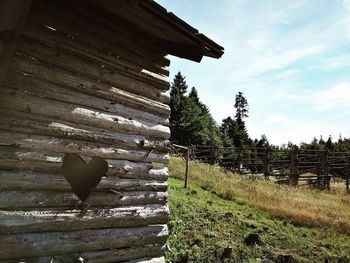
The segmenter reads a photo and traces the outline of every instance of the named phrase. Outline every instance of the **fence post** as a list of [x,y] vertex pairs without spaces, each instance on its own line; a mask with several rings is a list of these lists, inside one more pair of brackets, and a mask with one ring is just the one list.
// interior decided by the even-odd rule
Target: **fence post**
[[321,186],[321,177],[323,173],[323,160],[322,155],[323,157],[323,151],[319,151],[321,152],[318,152],[317,157],[318,161],[317,168],[316,173],[317,171],[317,186],[320,190]]
[[242,150],[240,146],[238,149],[237,164],[238,162],[238,173],[242,172],[241,171],[241,167],[242,155]]
[[327,159],[328,151],[326,150],[322,151],[320,151],[318,156],[318,160],[317,179],[317,185],[319,189],[325,188],[326,186],[329,190],[330,186],[330,181],[328,175],[328,161]]
[[346,190],[349,195],[350,193],[349,185],[350,183],[350,157],[347,157],[346,166]]
[[186,156],[186,166],[185,179],[185,183],[184,188],[187,188],[187,184],[189,171],[189,167],[190,151],[190,147],[187,147]]
[[291,167],[290,165],[291,181],[292,185],[296,186],[297,185],[298,185],[299,176],[298,157],[298,153],[296,149],[292,151],[291,156]]
[[268,177],[270,173],[269,171],[270,157],[270,153],[268,148],[265,149],[264,164],[264,175],[266,179]]
[[325,150],[323,156],[323,167],[325,178],[324,176],[325,184],[326,184],[325,187],[327,187],[328,190],[330,190],[330,184],[331,178],[329,177],[329,173],[328,156],[328,150]]
[[216,146],[214,148],[214,159],[213,164],[217,164],[220,163],[219,156],[220,158],[220,153],[219,148],[220,147]]

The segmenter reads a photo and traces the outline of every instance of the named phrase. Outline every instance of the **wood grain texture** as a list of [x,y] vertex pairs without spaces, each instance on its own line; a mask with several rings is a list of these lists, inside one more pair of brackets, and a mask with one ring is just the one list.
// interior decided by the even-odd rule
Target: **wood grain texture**
[[[72,191],[37,191],[7,190],[2,189],[0,192],[0,209],[12,210],[25,209],[61,207],[70,209],[78,207],[81,202],[77,196]],[[91,207],[107,207],[111,208],[113,207],[137,205],[156,204],[166,204],[167,200],[167,192],[130,192],[110,190],[110,192],[103,192],[93,191],[86,201],[87,204]]]
[[28,257],[42,256],[60,254],[66,253],[83,252],[113,248],[119,248],[131,246],[145,246],[149,244],[163,244],[166,240],[168,233],[168,229],[166,225],[151,225],[153,226],[130,228],[120,228],[89,230],[84,230],[68,232],[24,233],[26,234],[0,235],[0,246],[2,249],[2,253],[0,253],[0,259],[6,259]]
[[162,125],[156,125],[125,118],[117,115],[91,109],[64,102],[59,102],[55,100],[33,96],[13,89],[1,88],[0,91],[0,108],[24,112],[29,112],[35,114],[75,123],[80,124],[93,126],[104,129],[131,134],[148,136],[166,140],[170,137],[170,131],[169,127]]
[[97,156],[108,159],[115,159],[135,161],[162,163],[167,164],[169,161],[169,155],[164,153],[120,149],[107,145],[96,143],[65,139],[59,139],[54,137],[35,135],[22,134],[18,133],[14,134],[0,130],[0,145],[15,145],[16,147],[34,149],[52,152],[84,154],[90,156]]
[[55,84],[72,90],[99,98],[107,99],[113,102],[122,104],[136,109],[140,109],[163,117],[168,117],[170,113],[170,107],[166,104],[169,100],[169,94],[152,90],[148,93],[143,92],[143,87],[131,79],[115,77],[115,81],[118,81],[117,85],[105,83],[69,72],[63,70],[52,66],[43,64],[37,61],[28,60],[23,54],[17,53],[17,54],[13,61],[13,69],[27,75],[34,76],[39,79],[44,79]]
[[[168,76],[169,72],[162,66],[166,66],[170,62],[164,58],[164,53],[158,51],[158,53],[149,54],[152,50],[145,45],[135,48],[135,41],[129,41],[129,43],[124,43],[128,40],[121,35],[111,31],[106,27],[104,27],[92,22],[93,18],[85,19],[78,16],[77,13],[72,14],[72,8],[67,6],[68,7],[57,8],[57,6],[51,6],[48,8],[45,4],[40,4],[40,0],[35,3],[35,9],[30,14],[29,18],[34,20],[43,25],[48,25],[56,30],[54,32],[61,32],[70,36],[71,39],[94,48],[105,50],[116,57],[123,62],[128,64],[130,63],[149,70],[153,72]],[[123,28],[121,24],[119,28]]]
[[81,125],[63,121],[58,121],[57,119],[40,116],[29,113],[25,113],[6,110],[2,110],[0,114],[0,121],[1,125],[0,129],[12,132],[37,135],[52,136],[59,138],[78,140],[90,142],[95,142],[112,145],[119,148],[137,150],[153,150],[161,152],[168,152],[170,143],[168,140],[161,141],[145,136],[125,134],[106,130],[93,127],[94,126]]
[[120,104],[110,99],[104,99],[71,90],[55,84],[18,72],[9,72],[5,80],[4,85],[38,97],[52,99],[73,104],[77,106],[86,107],[104,112],[118,115],[124,118],[137,120],[138,121],[147,123],[151,123],[155,125],[161,124],[162,125],[169,125],[168,119],[154,114],[149,113]]
[[54,231],[71,231],[89,229],[95,229],[112,228],[145,226],[153,224],[163,224],[167,223],[169,212],[168,207],[163,205],[153,205],[123,207],[108,209],[96,209],[76,210],[41,210],[19,211],[0,211],[0,235],[6,234],[7,235],[19,233],[30,233]]
[[[165,89],[162,90],[158,89],[152,85],[128,76],[122,74],[114,68],[107,65],[95,63],[89,60],[78,57],[73,54],[71,54],[64,52],[59,52],[54,48],[37,43],[35,40],[27,39],[22,37],[21,41],[17,47],[15,55],[20,58],[32,60],[33,67],[37,64],[49,67],[57,71],[61,71],[73,75],[80,76],[83,78],[120,88],[133,93],[138,94],[151,99],[168,104],[170,98],[167,92],[169,86]],[[42,52],[38,54],[37,49]]]
[[[57,153],[45,151],[35,151],[27,149],[21,149],[16,147],[0,146],[0,168],[8,170],[29,170],[53,174],[62,174],[62,159],[64,155],[63,153]],[[107,172],[107,176],[123,178],[138,179],[151,180],[166,181],[168,177],[168,170],[166,167],[160,168],[155,167],[152,163],[136,162],[125,160],[120,160],[106,159],[109,167]],[[91,160],[90,156],[82,155],[81,156],[87,163]]]
[[29,263],[47,263],[52,261],[50,260],[55,260],[59,262],[69,262],[79,260],[81,257],[85,261],[91,263],[99,263],[120,262],[124,262],[141,258],[150,258],[157,257],[165,252],[165,247],[161,245],[149,245],[144,247],[120,248],[114,248],[103,250],[87,252],[58,255],[54,255],[42,257],[27,257],[23,258],[13,259],[0,260],[0,263],[17,263],[23,261]]
[[16,0],[8,1],[2,0],[0,3],[0,86],[3,80],[6,75],[12,59],[12,55],[14,50],[17,43],[18,38],[22,30],[23,25],[26,20],[27,14],[30,8],[32,1],[30,0]]
[[[0,170],[0,184],[2,189],[34,190],[59,191],[70,191],[71,187],[62,175],[57,174],[39,173],[31,171],[8,171]],[[167,191],[167,183],[163,181],[136,179],[129,179],[114,177],[103,177],[96,188],[96,191],[108,191],[112,190],[119,191]]]

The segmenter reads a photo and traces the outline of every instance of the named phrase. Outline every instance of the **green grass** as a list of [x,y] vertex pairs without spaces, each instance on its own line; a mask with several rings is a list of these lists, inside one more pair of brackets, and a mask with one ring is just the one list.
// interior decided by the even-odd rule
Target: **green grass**
[[[338,232],[333,229],[297,226],[293,220],[279,219],[265,211],[253,206],[243,198],[232,197],[228,200],[218,195],[213,187],[191,181],[187,189],[183,188],[184,181],[174,178],[169,178],[169,201],[171,216],[169,224],[171,233],[168,243],[170,250],[166,255],[168,262],[281,262],[281,255],[290,255],[295,259],[301,262],[325,262],[326,258],[330,262],[350,262],[350,235]],[[248,246],[244,244],[244,238],[253,232],[260,235],[261,245]],[[170,176],[178,176],[183,170],[173,172],[174,166],[170,165]]]
[[[350,195],[345,193],[345,185],[342,192],[338,190],[330,191],[321,191],[308,189],[304,189],[288,186],[275,184],[275,183],[263,180],[247,180],[238,175],[227,172],[220,167],[201,163],[194,161],[190,163],[190,172],[189,181],[198,184],[207,189],[213,190],[219,195],[226,199],[233,200],[239,200],[246,203],[260,211],[265,212],[278,218],[290,220],[297,224],[305,226],[316,226],[320,227],[331,228],[339,232],[346,232],[350,233]],[[184,163],[180,158],[172,157],[170,162],[169,169],[171,177],[181,178],[184,174]]]

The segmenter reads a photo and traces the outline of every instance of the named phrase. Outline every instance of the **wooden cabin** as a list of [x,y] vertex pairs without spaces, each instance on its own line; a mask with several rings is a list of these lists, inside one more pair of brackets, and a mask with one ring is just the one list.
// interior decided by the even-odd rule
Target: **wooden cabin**
[[[168,54],[199,62],[203,56],[218,58],[223,54],[223,48],[153,1],[149,0],[90,0],[0,0],[0,231],[0,262],[52,262],[164,262],[164,245],[168,237],[167,170],[169,143],[169,62]],[[64,169],[64,161],[70,156],[77,158],[82,168],[75,179],[84,187],[95,174],[100,172],[102,179],[83,202],[72,189]],[[102,163],[106,161],[106,172],[95,168],[92,163],[97,157]]]

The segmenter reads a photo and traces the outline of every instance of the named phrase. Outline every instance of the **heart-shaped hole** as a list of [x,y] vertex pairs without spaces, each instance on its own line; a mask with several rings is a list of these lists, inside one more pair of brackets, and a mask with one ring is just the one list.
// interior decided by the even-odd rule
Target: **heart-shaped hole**
[[85,201],[88,197],[93,189],[98,185],[101,180],[101,177],[105,176],[108,169],[108,164],[103,158],[99,157],[92,157],[91,162],[87,163],[77,154],[72,153],[68,153],[64,155],[62,168],[63,174],[65,178],[71,186],[73,192],[78,196],[81,201]]

